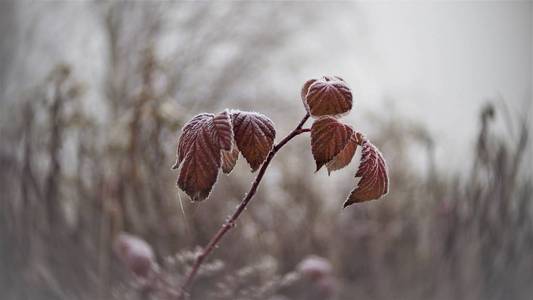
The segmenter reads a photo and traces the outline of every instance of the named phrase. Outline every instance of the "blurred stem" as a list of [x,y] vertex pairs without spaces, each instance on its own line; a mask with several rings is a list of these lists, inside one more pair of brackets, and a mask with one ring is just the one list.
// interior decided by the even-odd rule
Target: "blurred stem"
[[250,189],[235,211],[210,240],[197,257],[194,264],[188,274],[179,292],[177,299],[183,299],[186,292],[192,283],[201,265],[208,255],[214,250],[216,246],[222,238],[230,229],[234,227],[237,220],[246,207],[253,198],[262,179],[270,163],[277,152],[294,137],[305,132],[309,132],[310,130],[302,127],[308,119],[310,115],[307,113],[293,131],[292,131],[283,139],[272,148],[265,161],[262,165]]

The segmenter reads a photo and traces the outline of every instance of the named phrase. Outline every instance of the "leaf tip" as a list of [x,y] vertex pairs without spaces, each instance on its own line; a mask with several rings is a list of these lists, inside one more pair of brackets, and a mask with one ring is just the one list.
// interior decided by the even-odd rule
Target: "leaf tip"
[[177,161],[171,166],[171,170],[173,170],[178,169],[179,165],[179,162]]
[[211,189],[204,191],[199,191],[192,194],[189,194],[189,196],[192,202],[199,202],[204,200],[207,199],[211,192]]
[[355,203],[353,200],[349,199],[348,199],[344,202],[343,206],[343,210],[344,209],[351,205]]

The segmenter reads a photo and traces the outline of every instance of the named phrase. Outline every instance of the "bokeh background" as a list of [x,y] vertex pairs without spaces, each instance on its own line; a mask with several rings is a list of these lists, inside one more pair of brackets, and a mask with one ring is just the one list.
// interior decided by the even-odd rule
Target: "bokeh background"
[[172,284],[181,282],[198,246],[202,246],[233,211],[255,176],[241,158],[230,176],[221,175],[209,200],[192,204],[176,186],[176,173],[171,170],[179,130],[186,121],[202,111],[216,112],[228,107],[263,112],[275,122],[279,139],[291,130],[305,113],[299,94],[305,80],[327,74],[342,76],[354,90],[355,104],[351,114],[343,118],[380,147],[388,162],[391,176],[390,193],[381,200],[342,209],[342,203],[353,186],[357,161],[328,177],[326,170],[315,173],[308,135],[299,136],[276,156],[253,202],[207,262],[191,292],[191,299],[531,299],[533,292],[533,239],[531,126],[533,73],[533,3],[528,1],[376,2],[255,2],[27,1],[1,0],[0,9],[0,292],[3,299],[166,299],[145,289],[120,261],[113,248],[118,233],[127,232],[147,241],[154,250],[157,262]]

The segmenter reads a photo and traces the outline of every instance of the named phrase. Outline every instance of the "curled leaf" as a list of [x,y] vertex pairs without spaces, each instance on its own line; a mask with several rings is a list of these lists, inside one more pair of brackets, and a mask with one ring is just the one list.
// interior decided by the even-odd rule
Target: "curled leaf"
[[214,122],[215,116],[211,114],[199,114],[184,126],[178,143],[177,156],[177,161],[173,168],[180,168],[177,184],[184,191],[189,195],[192,201],[200,201],[208,197],[213,186],[217,179],[219,169],[221,165],[221,146],[213,140],[215,128]]
[[350,138],[353,134],[353,129],[349,126],[332,117],[326,116],[327,117],[322,117],[314,122],[311,128],[311,141],[312,153],[316,163],[316,172],[325,164],[329,162],[337,156],[346,146]]
[[332,116],[337,116],[349,112],[352,107],[352,92],[342,78],[334,76],[324,76],[319,79],[307,81],[304,85],[301,94],[306,108],[312,117],[318,117],[327,115]]
[[326,163],[326,167],[328,171],[328,175],[333,171],[339,170],[347,166],[351,162],[354,155],[357,149],[358,141],[357,137],[354,132],[349,138],[345,146],[332,160]]
[[344,204],[344,208],[354,203],[358,203],[378,199],[388,193],[389,182],[388,175],[388,168],[381,152],[365,138],[361,137],[362,155],[359,168],[355,176],[356,178],[360,177],[357,187],[353,190]]
[[225,174],[227,174],[231,173],[231,172],[235,166],[238,159],[239,153],[239,149],[238,151],[237,147],[232,147],[234,148],[230,151],[223,150],[222,153],[222,169]]
[[232,111],[233,130],[237,147],[252,169],[252,172],[257,170],[264,161],[272,148],[275,135],[275,131],[273,123],[269,118],[261,114],[253,112],[236,111]]
[[214,116],[213,123],[213,129],[212,133],[214,142],[218,144],[218,145],[222,150],[229,151],[232,149],[233,141],[234,137],[233,136],[233,132],[230,114],[227,109],[219,113]]

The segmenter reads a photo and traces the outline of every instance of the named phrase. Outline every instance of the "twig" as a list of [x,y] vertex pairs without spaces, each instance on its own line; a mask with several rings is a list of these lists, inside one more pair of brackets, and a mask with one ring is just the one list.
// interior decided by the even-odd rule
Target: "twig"
[[294,130],[288,134],[285,138],[275,145],[269,153],[265,161],[262,165],[250,189],[233,214],[224,223],[203,249],[201,253],[197,257],[193,266],[187,275],[186,279],[180,289],[177,298],[179,300],[183,299],[187,290],[192,283],[201,265],[206,258],[215,248],[218,243],[229,230],[234,227],[237,219],[254,196],[261,181],[271,161],[277,152],[288,142],[293,138],[302,133],[310,131],[302,127],[309,117],[309,113],[307,113]]

